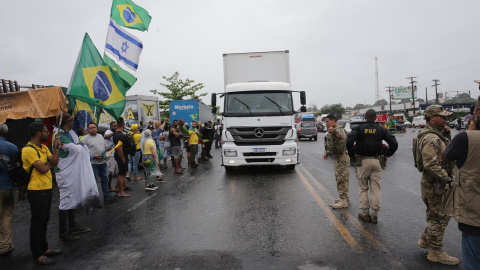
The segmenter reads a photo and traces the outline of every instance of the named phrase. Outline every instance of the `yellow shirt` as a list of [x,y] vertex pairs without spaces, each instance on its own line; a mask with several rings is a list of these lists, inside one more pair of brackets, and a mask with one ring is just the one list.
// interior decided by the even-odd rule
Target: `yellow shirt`
[[198,137],[194,130],[189,130],[189,136],[190,134],[188,141],[189,144],[198,144]]
[[152,146],[155,150],[155,142],[152,140],[147,140],[145,143],[145,145],[143,154],[146,155],[148,154],[153,155],[152,150],[151,152],[151,148]]
[[142,134],[138,133],[134,133],[133,136],[134,141],[136,146],[136,150],[140,150],[140,140],[142,136]]
[[[33,145],[38,151],[40,155],[40,159],[38,156],[37,151],[36,151],[30,147],[24,147],[22,151],[22,156],[23,168],[28,172],[30,171],[32,164],[39,160],[40,160],[44,166],[48,161],[48,156],[52,156],[52,155],[48,148],[44,145],[40,148],[30,141],[28,144]],[[31,178],[29,184],[27,188],[29,190],[43,190],[52,189],[52,175],[50,169],[46,174],[41,174],[38,170],[34,168],[32,172]]]

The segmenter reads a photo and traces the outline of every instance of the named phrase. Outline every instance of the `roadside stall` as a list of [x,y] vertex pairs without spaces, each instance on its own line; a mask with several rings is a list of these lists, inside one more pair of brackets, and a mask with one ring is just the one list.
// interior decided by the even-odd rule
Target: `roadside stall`
[[[53,132],[53,127],[56,115],[60,113],[65,99],[65,96],[62,91],[61,87],[48,87],[50,88],[33,89],[31,90],[0,94],[0,123],[6,123],[9,129],[9,133],[6,139],[19,147],[21,147],[30,140],[28,129],[29,124],[35,121],[41,121],[46,124],[50,132]],[[45,145],[49,145],[51,139]]]

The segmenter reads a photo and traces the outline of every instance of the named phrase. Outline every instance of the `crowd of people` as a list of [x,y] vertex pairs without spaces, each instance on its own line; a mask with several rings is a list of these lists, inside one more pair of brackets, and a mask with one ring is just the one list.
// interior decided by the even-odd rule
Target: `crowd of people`
[[[185,154],[189,165],[194,170],[199,164],[213,158],[210,152],[214,139],[218,148],[219,138],[215,131],[220,129],[217,122],[213,128],[211,121],[204,123],[193,121],[191,127],[186,126],[184,120],[174,120],[171,125],[165,121],[149,122],[148,125],[132,124],[128,133],[126,123],[122,117],[110,123],[110,128],[103,135],[98,133],[96,123],[90,121],[86,128],[79,128],[76,133],[72,130],[74,117],[67,113],[62,113],[57,116],[54,134],[50,134],[46,125],[41,122],[32,122],[28,129],[30,140],[26,146],[21,149],[21,161],[28,178],[25,189],[31,212],[30,237],[30,249],[35,264],[46,265],[56,263],[51,257],[63,253],[60,249],[49,248],[47,237],[47,230],[51,209],[54,181],[58,184],[59,196],[59,239],[63,241],[74,241],[79,239],[79,234],[89,232],[90,228],[82,226],[75,218],[76,209],[85,208],[89,212],[96,208],[117,201],[117,198],[126,198],[132,196],[126,192],[133,191],[127,181],[145,181],[145,191],[156,191],[158,183],[165,183],[164,175],[161,171],[169,168],[168,159],[177,174],[182,174],[185,168],[180,167],[182,159]],[[8,134],[8,126],[0,123],[0,255],[9,254],[14,248],[12,241],[14,206],[13,186],[8,170],[10,160],[18,150],[17,146],[5,140]],[[143,167],[143,176],[139,170],[140,162]],[[115,177],[117,180],[114,187],[112,181]],[[96,181],[100,181],[100,193]],[[22,199],[22,191],[18,199]],[[46,144],[51,139],[51,145]]]
[[[420,183],[422,200],[426,206],[426,227],[421,234],[417,246],[428,250],[427,260],[448,265],[457,265],[459,260],[443,251],[443,239],[445,231],[451,217],[457,220],[459,229],[462,233],[462,249],[464,269],[480,269],[480,184],[480,168],[477,163],[480,156],[480,98],[472,112],[473,119],[468,130],[458,134],[452,139],[446,120],[452,113],[447,111],[440,105],[432,105],[425,109],[426,127],[413,138],[413,154],[415,167],[422,173]],[[398,147],[398,143],[390,131],[376,123],[376,112],[370,108],[365,115],[365,124],[354,127],[349,134],[336,124],[337,120],[335,115],[326,115],[326,123],[328,130],[326,137],[324,159],[328,159],[328,155],[333,155],[336,181],[339,197],[331,207],[335,209],[347,208],[350,202],[349,191],[349,172],[350,160],[354,160],[357,180],[360,212],[357,217],[363,221],[377,224],[379,220],[382,169],[386,168],[386,160],[394,154]],[[388,149],[384,147],[383,142],[388,143]]]

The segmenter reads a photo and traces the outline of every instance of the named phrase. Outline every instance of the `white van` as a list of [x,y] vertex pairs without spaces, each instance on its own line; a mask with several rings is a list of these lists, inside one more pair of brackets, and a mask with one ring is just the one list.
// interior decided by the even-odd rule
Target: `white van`
[[413,128],[418,127],[422,127],[422,128],[426,126],[426,121],[424,117],[425,116],[417,116],[419,117],[414,117],[412,122],[412,126]]

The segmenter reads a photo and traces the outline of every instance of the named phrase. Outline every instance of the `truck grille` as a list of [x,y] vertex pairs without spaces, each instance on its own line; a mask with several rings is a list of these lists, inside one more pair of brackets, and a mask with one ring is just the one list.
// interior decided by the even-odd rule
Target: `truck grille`
[[245,159],[247,163],[264,162],[269,162],[271,163],[275,161],[275,158],[264,158],[256,159],[249,158]]
[[276,152],[245,152],[247,153],[243,153],[243,156],[247,157],[248,156],[253,156],[251,157],[258,156],[276,156]]
[[[288,132],[291,128],[289,127],[278,127],[232,127],[227,129],[232,135],[234,139],[235,144],[240,146],[255,145],[282,145],[285,141],[285,137]],[[259,128],[263,130],[263,135],[261,136],[255,135]]]

